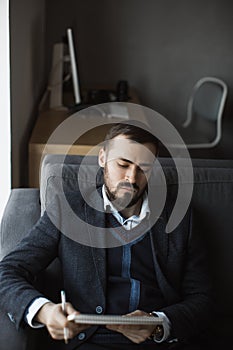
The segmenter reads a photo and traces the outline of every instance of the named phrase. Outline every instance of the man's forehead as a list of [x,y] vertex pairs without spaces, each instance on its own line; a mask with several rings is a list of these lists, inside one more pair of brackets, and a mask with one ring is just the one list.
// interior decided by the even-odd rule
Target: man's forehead
[[123,159],[139,165],[152,165],[155,160],[155,146],[150,143],[142,144],[132,140],[124,136],[120,135],[109,141],[108,154],[108,160],[115,159]]

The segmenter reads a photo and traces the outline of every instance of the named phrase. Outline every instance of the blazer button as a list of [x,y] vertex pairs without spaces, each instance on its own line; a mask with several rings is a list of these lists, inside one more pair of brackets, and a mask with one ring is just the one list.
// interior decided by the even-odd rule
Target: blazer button
[[12,314],[10,313],[7,314],[11,321],[11,322],[15,323],[15,320]]
[[103,311],[103,310],[102,306],[97,306],[96,308],[96,312],[97,314],[101,314]]
[[85,339],[86,335],[84,332],[82,332],[78,334],[78,339],[81,341]]

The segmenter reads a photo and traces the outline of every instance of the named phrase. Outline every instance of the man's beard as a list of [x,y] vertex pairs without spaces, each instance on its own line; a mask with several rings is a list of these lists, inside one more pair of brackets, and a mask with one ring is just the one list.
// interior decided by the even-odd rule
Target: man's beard
[[[109,187],[105,181],[105,186],[107,195],[110,201],[113,202],[114,207],[120,211],[126,208],[129,208],[136,204],[142,197],[146,191],[146,187],[141,193],[137,194],[137,191],[136,193],[134,192],[139,190],[139,187],[135,184],[131,184],[128,182],[121,182],[119,183],[114,191],[111,191]],[[129,188],[130,190],[129,192],[125,192],[124,195],[120,196],[120,197],[117,195],[121,188]],[[105,180],[106,180],[107,173],[106,175],[105,173]]]

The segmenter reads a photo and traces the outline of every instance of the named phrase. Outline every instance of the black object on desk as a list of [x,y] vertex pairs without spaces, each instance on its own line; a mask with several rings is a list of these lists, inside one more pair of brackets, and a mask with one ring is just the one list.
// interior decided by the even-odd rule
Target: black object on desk
[[87,92],[87,96],[85,100],[79,104],[74,105],[69,108],[72,114],[76,112],[94,105],[111,102],[126,102],[129,100],[128,91],[128,82],[125,80],[121,80],[117,82],[116,91],[107,89],[91,89]]

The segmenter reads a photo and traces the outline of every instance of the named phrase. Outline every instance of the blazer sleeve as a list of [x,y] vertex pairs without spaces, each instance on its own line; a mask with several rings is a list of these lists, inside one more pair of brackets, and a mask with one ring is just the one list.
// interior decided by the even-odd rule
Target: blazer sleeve
[[60,237],[60,232],[53,224],[46,213],[39,220],[25,238],[17,245],[15,249],[6,256],[0,263],[0,308],[7,313],[11,320],[16,325],[17,329],[24,324],[24,315],[25,311],[29,305],[34,299],[43,295],[33,287],[33,283],[37,274],[49,265],[58,254],[58,248]]

